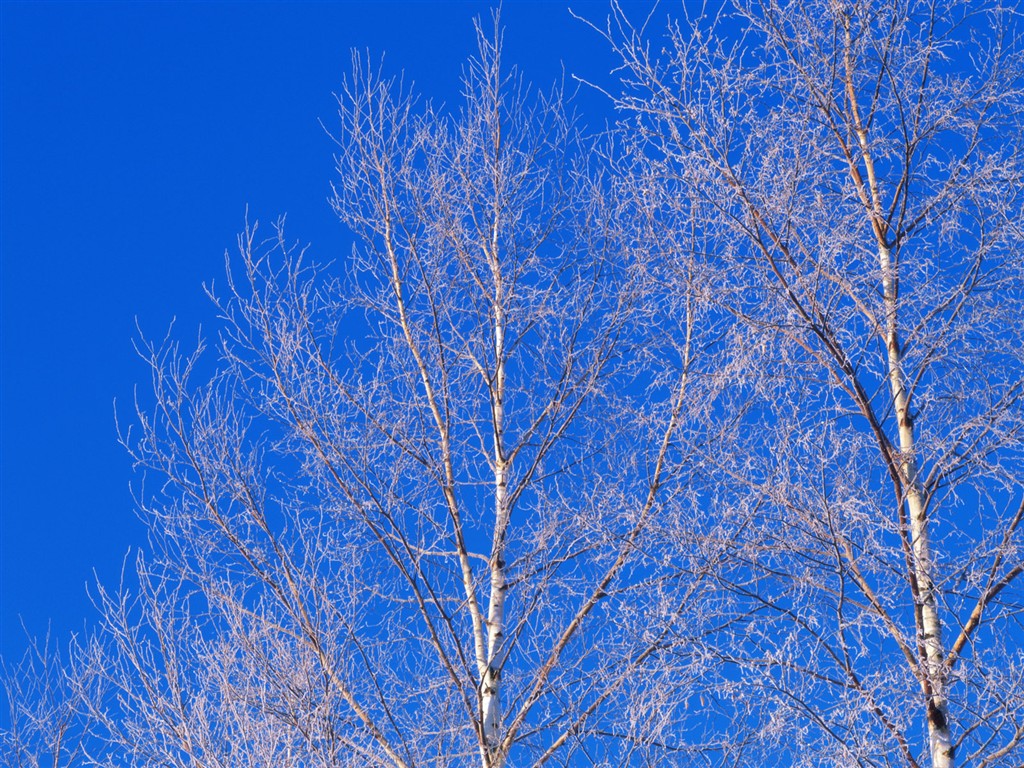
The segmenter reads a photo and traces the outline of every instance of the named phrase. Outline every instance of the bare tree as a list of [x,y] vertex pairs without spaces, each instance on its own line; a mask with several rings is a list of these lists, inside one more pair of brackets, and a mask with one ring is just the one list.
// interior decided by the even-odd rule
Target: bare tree
[[723,677],[719,716],[740,734],[755,728],[747,759],[801,765],[1019,765],[1024,724],[1020,575],[1022,571],[1024,334],[1022,232],[1022,70],[1019,12],[996,3],[738,2],[671,24],[664,46],[648,42],[651,19],[637,27],[618,4],[601,31],[622,57],[624,89],[618,103],[631,117],[625,128],[642,138],[647,183],[675,206],[689,208],[702,233],[700,258],[727,271],[714,290],[718,304],[737,319],[730,398],[743,421],[721,453],[717,502],[758,511],[721,584],[748,606],[711,648],[734,671]]
[[622,131],[596,148],[582,139],[559,92],[539,97],[502,65],[500,36],[479,35],[480,53],[465,69],[461,106],[436,110],[359,59],[340,97],[334,210],[356,239],[350,259],[318,266],[277,227],[268,238],[248,223],[222,289],[211,290],[222,332],[213,348],[183,354],[175,343],[139,344],[154,378],[124,441],[148,479],[138,496],[153,547],[136,561],[137,585],[94,593],[101,620],[94,639],[73,646],[67,670],[8,675],[12,726],[2,734],[9,763],[118,766],[719,765],[1019,765],[1024,734],[1024,630],[1020,627],[1024,477],[1024,259],[1021,255],[1021,69],[1017,13],[992,5],[737,2],[670,26],[665,47],[653,47],[617,4],[602,32],[623,58]]
[[[214,350],[183,354],[175,343],[139,344],[152,371],[153,401],[144,400],[123,440],[148,479],[137,498],[151,531],[152,553],[137,560],[138,586],[95,595],[102,618],[96,641],[77,650],[79,712],[97,724],[86,764],[204,766],[342,766],[648,764],[664,754],[687,754],[661,685],[668,676],[698,681],[709,660],[680,651],[715,615],[706,602],[733,520],[701,516],[694,478],[714,421],[706,412],[720,380],[706,374],[715,363],[700,340],[712,317],[697,274],[674,263],[671,292],[653,279],[663,242],[641,196],[618,198],[567,114],[561,93],[540,98],[502,66],[500,36],[479,35],[480,53],[464,70],[464,103],[454,112],[435,111],[358,59],[340,98],[335,209],[357,241],[343,266],[316,266],[277,229],[266,240],[247,224],[222,293],[211,289],[223,330]],[[649,300],[654,296],[676,308],[668,333]]]

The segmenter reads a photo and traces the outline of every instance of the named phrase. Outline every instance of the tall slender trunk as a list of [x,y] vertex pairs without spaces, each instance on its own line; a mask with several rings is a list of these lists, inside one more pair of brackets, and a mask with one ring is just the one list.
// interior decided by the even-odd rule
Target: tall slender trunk
[[[491,552],[489,560],[490,592],[487,622],[487,656],[481,686],[482,728],[484,737],[485,765],[489,768],[501,768],[506,761],[502,748],[501,679],[504,655],[505,601],[507,589],[505,573],[505,544],[510,512],[508,501],[508,477],[510,468],[504,445],[505,349],[505,300],[503,278],[499,256],[498,224],[500,216],[500,204],[496,201],[491,235],[490,256],[494,292],[493,301],[493,337],[495,361],[494,377],[490,385],[491,393],[494,487],[494,526]],[[496,167],[500,146],[500,134],[495,143]]]
[[501,675],[504,658],[505,598],[507,587],[505,576],[504,541],[508,518],[507,491],[507,468],[503,459],[496,457],[495,468],[495,508],[496,522],[489,566],[490,572],[490,598],[487,622],[487,661],[481,686],[482,715],[485,745],[489,753],[488,766],[498,768],[504,764],[504,756],[498,753],[502,732],[501,695]]
[[879,257],[882,274],[885,308],[885,340],[887,352],[889,381],[898,427],[900,453],[898,457],[904,499],[908,512],[913,558],[912,589],[916,605],[919,638],[918,644],[923,656],[921,682],[926,701],[932,768],[954,768],[954,754],[948,720],[947,671],[945,667],[941,625],[934,585],[934,563],[931,551],[928,520],[916,451],[914,426],[898,334],[898,307],[897,280],[890,250],[885,244],[879,244]]
[[863,203],[870,213],[871,225],[877,242],[884,301],[884,333],[890,389],[898,427],[899,453],[895,458],[901,483],[902,496],[896,503],[905,506],[908,513],[912,555],[908,576],[915,605],[915,618],[921,670],[919,676],[926,703],[932,768],[954,768],[953,750],[948,720],[948,701],[946,691],[947,670],[945,666],[938,605],[934,585],[935,564],[932,558],[927,513],[919,470],[911,405],[899,336],[898,310],[899,306],[898,272],[890,246],[888,218],[883,214],[882,195],[868,136],[870,121],[862,118],[854,80],[855,62],[850,15],[844,13],[841,18],[845,33],[845,85],[850,118],[865,171],[862,177],[851,152],[845,147],[853,180]]

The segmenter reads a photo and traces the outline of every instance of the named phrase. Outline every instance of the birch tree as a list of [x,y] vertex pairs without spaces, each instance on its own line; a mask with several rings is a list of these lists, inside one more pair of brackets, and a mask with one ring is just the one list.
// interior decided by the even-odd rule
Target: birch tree
[[642,137],[649,173],[681,203],[699,210],[707,248],[700,258],[726,267],[729,279],[716,287],[717,302],[738,320],[731,401],[747,415],[729,450],[721,452],[721,499],[759,511],[720,585],[749,606],[749,617],[730,626],[713,650],[734,671],[723,679],[718,704],[738,734],[754,729],[745,760],[800,765],[1019,765],[1024,731],[1022,633],[1019,622],[1024,490],[1021,395],[1024,384],[1024,260],[1021,255],[1021,53],[1018,10],[988,3],[740,2],[671,23],[664,43],[650,43],[653,16],[640,26],[616,4],[606,25],[597,27],[622,57],[624,128]]
[[282,222],[270,232],[247,224],[224,286],[210,289],[222,329],[216,343],[186,354],[176,342],[139,343],[153,383],[122,439],[148,480],[137,494],[153,547],[136,561],[139,585],[95,592],[102,619],[96,639],[77,653],[86,675],[77,701],[99,733],[84,764],[206,766],[380,766],[644,764],[684,751],[661,685],[669,675],[697,682],[709,660],[686,656],[677,638],[696,636],[715,616],[704,607],[721,552],[732,519],[702,517],[692,484],[708,434],[713,360],[698,342],[712,316],[694,273],[673,266],[671,333],[645,327],[658,248],[652,222],[636,228],[642,197],[619,199],[571,119],[560,94],[536,95],[501,60],[500,36],[479,35],[480,53],[464,69],[464,101],[454,110],[435,110],[359,58],[339,98],[334,209],[356,240],[350,257],[322,266],[287,241]]

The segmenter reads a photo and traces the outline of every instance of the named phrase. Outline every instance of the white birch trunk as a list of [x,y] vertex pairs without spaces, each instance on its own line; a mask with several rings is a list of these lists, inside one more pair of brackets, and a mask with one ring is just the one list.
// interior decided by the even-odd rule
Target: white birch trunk
[[496,523],[490,563],[490,599],[487,623],[487,661],[481,685],[482,716],[485,744],[489,752],[488,766],[499,768],[505,761],[496,751],[501,742],[502,728],[501,699],[501,670],[503,663],[506,585],[504,554],[504,540],[508,514],[507,503],[507,471],[503,461],[498,458],[495,468],[495,503]]
[[928,522],[916,453],[914,428],[898,336],[896,288],[890,249],[880,244],[879,255],[882,274],[886,316],[885,339],[888,358],[889,381],[898,425],[900,453],[898,459],[908,513],[913,557],[913,589],[920,617],[921,644],[924,654],[921,682],[926,699],[931,760],[933,768],[954,768],[954,753],[948,719],[948,701],[946,693],[946,673],[940,621],[934,586],[934,564],[930,547]]
[[920,678],[926,706],[932,768],[954,768],[953,750],[948,720],[948,701],[946,695],[946,677],[940,620],[934,586],[934,564],[931,552],[928,521],[916,452],[914,425],[898,330],[898,279],[887,240],[888,225],[882,211],[880,187],[868,138],[868,129],[861,115],[854,85],[850,21],[848,15],[844,20],[846,43],[845,57],[847,94],[854,126],[867,177],[867,190],[859,178],[855,167],[850,167],[862,199],[871,212],[872,226],[876,236],[883,289],[888,376],[898,428],[899,444],[898,467],[904,496],[897,503],[905,503],[908,514],[912,553],[911,585],[917,615],[918,643],[922,658]]
[[[507,588],[505,573],[506,566],[504,549],[509,518],[507,490],[509,465],[505,454],[504,437],[505,354],[504,344],[506,319],[505,315],[503,281],[498,253],[498,207],[496,203],[490,247],[491,270],[494,283],[494,338],[495,372],[491,383],[495,520],[491,552],[489,560],[490,590],[488,614],[486,623],[487,637],[487,654],[481,684],[481,711],[486,767],[501,768],[506,761],[502,748],[501,675],[504,657],[505,600]],[[500,149],[500,138],[496,143],[496,156]]]

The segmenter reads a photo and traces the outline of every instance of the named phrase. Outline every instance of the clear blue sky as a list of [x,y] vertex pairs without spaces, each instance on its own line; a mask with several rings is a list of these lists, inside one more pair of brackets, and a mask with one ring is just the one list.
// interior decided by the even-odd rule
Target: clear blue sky
[[[267,221],[287,212],[291,237],[310,242],[317,257],[326,261],[347,253],[346,235],[326,204],[332,172],[332,144],[317,121],[332,125],[333,94],[348,71],[351,48],[386,54],[387,69],[402,72],[433,100],[457,100],[460,67],[474,47],[473,16],[490,17],[490,2],[199,3],[195,2],[4,2],[0,3],[2,73],[0,119],[2,158],[0,373],[0,656],[18,655],[25,644],[19,616],[34,634],[51,627],[59,637],[82,626],[89,613],[86,591],[94,570],[105,583],[117,580],[125,554],[145,540],[130,497],[131,466],[115,435],[114,404],[129,418],[134,386],[146,387],[147,370],[132,349],[136,318],[147,335],[161,337],[175,316],[177,337],[191,340],[214,317],[200,286],[222,275],[224,250],[232,247],[247,206],[252,217]],[[519,65],[529,80],[545,87],[566,72],[605,81],[613,61],[597,36],[568,14],[569,0],[505,2],[506,59]],[[601,120],[609,111],[601,96],[589,91],[579,100],[582,111]],[[590,18],[604,18],[604,0],[572,0],[572,8]]]

